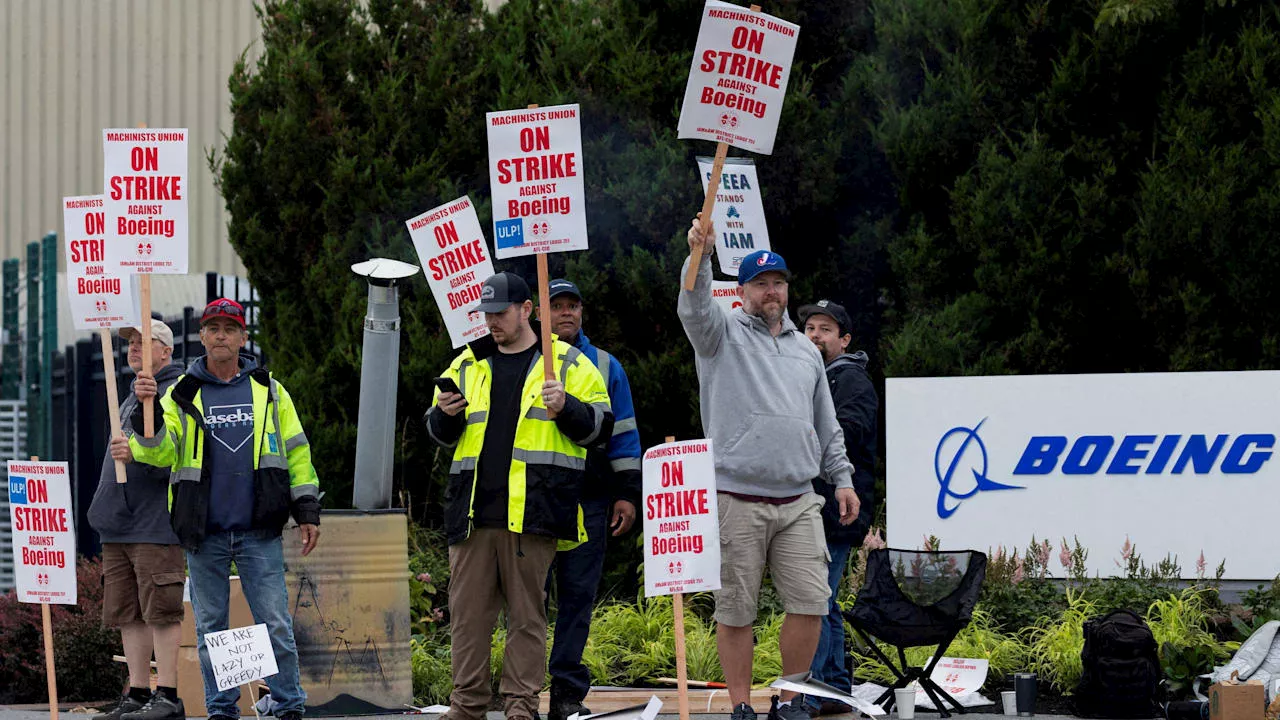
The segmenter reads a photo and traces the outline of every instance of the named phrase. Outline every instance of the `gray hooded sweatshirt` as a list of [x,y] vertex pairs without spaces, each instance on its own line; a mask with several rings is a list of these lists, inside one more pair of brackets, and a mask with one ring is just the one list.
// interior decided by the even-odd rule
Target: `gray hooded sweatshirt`
[[[101,469],[100,480],[87,515],[90,524],[99,534],[103,543],[131,543],[178,544],[178,539],[171,528],[168,508],[169,470],[137,462],[125,464],[127,481],[124,485],[116,482],[114,464],[108,451]],[[182,366],[171,364],[156,370],[155,375],[160,397],[182,374]],[[132,390],[122,403],[120,411],[126,437],[135,433],[129,420],[138,401]]]
[[[718,490],[767,497],[791,497],[813,492],[811,480],[818,476],[838,488],[852,488],[852,465],[846,455],[842,432],[838,424],[820,352],[784,315],[782,332],[775,339],[763,319],[746,314],[741,307],[727,313],[711,298],[711,256],[704,255],[693,291],[679,290],[678,315],[693,347],[700,384],[701,418],[705,434],[712,440]],[[680,278],[684,277],[690,261],[686,260]]]

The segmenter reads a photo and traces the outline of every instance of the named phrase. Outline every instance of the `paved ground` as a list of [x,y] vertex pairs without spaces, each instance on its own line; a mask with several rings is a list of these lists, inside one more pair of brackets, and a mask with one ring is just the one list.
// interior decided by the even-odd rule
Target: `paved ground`
[[[49,714],[47,710],[30,710],[28,705],[21,709],[11,709],[0,705],[0,720],[48,720]],[[964,715],[965,720],[1002,720],[1005,716],[992,713],[979,713],[971,712]],[[88,714],[64,711],[60,713],[60,720],[87,720]],[[726,720],[724,715],[692,714],[690,720]],[[386,720],[396,716],[380,715],[378,716],[352,716],[351,720]],[[916,717],[925,720],[939,719],[938,714],[917,710]],[[408,720],[436,720],[436,715],[403,715]],[[1037,715],[1043,720],[1068,720],[1071,716],[1053,715]],[[486,720],[504,720],[503,714],[499,712],[489,712]],[[658,716],[660,720],[678,720],[678,714],[668,714],[664,713]],[[833,720],[855,717],[851,715],[844,716],[831,716]],[[890,713],[886,718],[896,720],[896,713]],[[958,714],[952,718],[960,718]]]

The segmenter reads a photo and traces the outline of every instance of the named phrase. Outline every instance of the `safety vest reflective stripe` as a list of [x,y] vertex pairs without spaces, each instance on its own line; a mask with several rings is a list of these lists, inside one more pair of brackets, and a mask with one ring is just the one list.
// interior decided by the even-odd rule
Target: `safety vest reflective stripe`
[[201,468],[189,466],[183,466],[171,473],[171,483],[175,482],[190,481],[200,481]]
[[465,457],[460,460],[456,460],[451,463],[450,474],[472,471],[477,467],[478,457]]
[[513,448],[512,453],[513,460],[517,460],[528,464],[547,465],[575,470],[585,470],[586,464],[585,458],[575,457],[552,451],[535,451]]
[[609,387],[609,376],[611,364],[611,359],[609,354],[605,351],[597,348],[598,356],[597,363],[597,367],[604,381],[604,385],[607,392]]
[[611,469],[615,472],[620,472],[630,470],[640,471],[641,467],[641,459],[634,457],[621,458],[610,460]]
[[458,370],[458,384],[460,392],[465,399],[466,381],[466,376],[469,366],[473,364],[471,360],[466,360],[461,363]]
[[629,431],[637,429],[637,423],[636,418],[633,417],[622,420],[616,420],[612,432],[612,436],[617,436]]
[[478,411],[470,414],[466,417],[465,424],[470,425],[485,422],[487,421],[487,411]]
[[432,429],[430,418],[431,413],[443,412],[438,406],[434,405],[427,412],[427,419],[426,426],[429,436],[437,443],[444,447],[454,448],[457,444],[457,441],[452,442],[448,442],[443,439],[436,436]]
[[538,407],[530,407],[524,416],[527,418],[547,421],[551,419],[546,408]]
[[291,486],[291,499],[296,500],[301,497],[308,496],[319,496],[319,492],[318,483],[306,483],[302,484]]
[[298,447],[310,445],[305,433],[299,433],[285,440],[285,453],[289,452]]
[[263,454],[259,460],[259,468],[265,468],[288,469],[288,464],[286,458],[277,454]]

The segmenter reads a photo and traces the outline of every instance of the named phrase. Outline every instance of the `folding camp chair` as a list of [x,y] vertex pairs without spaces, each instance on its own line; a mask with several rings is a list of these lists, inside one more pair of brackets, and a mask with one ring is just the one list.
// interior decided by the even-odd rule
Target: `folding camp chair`
[[[951,717],[943,700],[963,714],[965,710],[953,697],[934,682],[929,676],[956,636],[969,622],[984,580],[987,561],[985,554],[975,551],[920,551],[889,549],[878,549],[869,551],[865,579],[852,608],[842,614],[870,649],[895,675],[897,681],[876,700],[888,711],[895,702],[893,690],[917,682],[930,698],[943,718]],[[936,645],[938,649],[924,667],[909,666],[904,648]],[[899,664],[895,665],[877,645],[873,637],[897,648]]]

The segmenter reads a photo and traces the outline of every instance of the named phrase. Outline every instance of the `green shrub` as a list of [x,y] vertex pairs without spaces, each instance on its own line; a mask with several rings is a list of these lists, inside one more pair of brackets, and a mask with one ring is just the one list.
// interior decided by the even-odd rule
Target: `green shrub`
[[1059,692],[1069,695],[1074,689],[1082,674],[1081,652],[1083,648],[1083,626],[1086,621],[1099,613],[1095,603],[1078,592],[1068,590],[1066,594],[1066,606],[1056,618],[1044,618],[1022,633],[1028,648],[1027,653],[1028,667]]
[[[50,609],[54,640],[55,666],[60,699],[75,701],[97,701],[114,698],[125,683],[126,667],[113,661],[112,656],[122,652],[119,632],[102,626],[102,571],[100,561],[80,558],[76,567],[78,596],[76,605],[52,605]],[[0,596],[0,703],[31,703],[48,701],[40,605],[19,602],[15,590]]]

